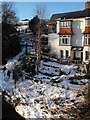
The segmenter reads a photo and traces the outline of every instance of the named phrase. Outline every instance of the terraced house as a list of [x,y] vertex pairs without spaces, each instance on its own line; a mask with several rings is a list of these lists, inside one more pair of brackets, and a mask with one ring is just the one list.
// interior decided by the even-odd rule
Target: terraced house
[[69,57],[73,60],[77,60],[86,61],[90,60],[90,0],[85,3],[85,9],[83,10],[70,12],[57,14],[53,14],[50,21],[56,21],[56,33],[52,34],[49,34],[49,44],[51,45],[52,51],[56,53],[60,59],[61,58],[66,59],[68,57]]

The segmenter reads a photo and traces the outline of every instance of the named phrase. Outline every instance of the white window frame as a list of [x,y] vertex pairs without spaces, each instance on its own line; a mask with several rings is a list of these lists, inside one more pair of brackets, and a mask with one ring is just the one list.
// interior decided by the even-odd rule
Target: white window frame
[[70,37],[72,36],[68,35],[60,35],[59,44],[60,45],[70,45],[70,43],[69,40],[70,42]]
[[[69,56],[69,52],[70,51],[66,50],[66,58],[70,57]],[[68,54],[67,55],[67,53],[68,53]]]
[[89,51],[85,51],[85,58],[86,60],[89,59]]
[[60,24],[60,28],[70,28],[71,26],[71,21],[61,21]]
[[60,22],[60,26],[62,29],[63,25],[63,22]]
[[84,39],[84,45],[90,45],[90,34],[85,34]]
[[85,21],[85,25],[86,27],[90,27],[90,19],[86,19]]

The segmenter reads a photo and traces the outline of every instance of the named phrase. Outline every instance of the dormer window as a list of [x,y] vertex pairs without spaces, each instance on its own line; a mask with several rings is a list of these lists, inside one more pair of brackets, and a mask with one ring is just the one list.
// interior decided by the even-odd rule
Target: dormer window
[[90,19],[86,19],[85,24],[86,27],[90,27]]
[[59,45],[70,45],[71,41],[70,43],[71,36],[69,35],[60,35]]
[[60,28],[64,28],[71,27],[71,21],[61,21],[60,24]]

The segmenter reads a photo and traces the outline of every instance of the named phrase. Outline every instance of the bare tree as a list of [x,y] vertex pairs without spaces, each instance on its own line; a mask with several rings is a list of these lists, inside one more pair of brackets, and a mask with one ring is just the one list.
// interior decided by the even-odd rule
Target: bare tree
[[0,2],[0,24],[2,20],[2,10],[1,6],[2,6]]
[[47,10],[46,6],[43,6],[37,5],[35,9],[34,10],[34,14],[38,15],[39,19],[41,19],[41,20],[46,18],[47,14],[46,16]]
[[44,6],[38,6],[38,4],[34,10],[35,14],[37,15],[40,20],[38,23],[38,27],[37,38],[37,47],[36,45],[37,49],[37,54],[36,52],[37,58],[37,62],[36,60],[37,64],[36,67],[37,75],[39,70],[40,65],[41,55],[41,43],[40,39],[42,32],[41,26],[42,28],[41,24],[42,22],[46,17],[46,7]]
[[15,4],[12,2],[2,2],[1,9],[2,7],[2,13],[1,11],[2,17],[2,22],[5,23],[9,24],[13,24],[17,22],[18,18],[16,15],[15,8]]

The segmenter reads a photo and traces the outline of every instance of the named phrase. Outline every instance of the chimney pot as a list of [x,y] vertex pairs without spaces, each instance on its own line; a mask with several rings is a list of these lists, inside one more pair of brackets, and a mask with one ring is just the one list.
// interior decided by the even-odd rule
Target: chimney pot
[[90,0],[87,0],[85,4],[85,9],[86,9],[90,8]]

